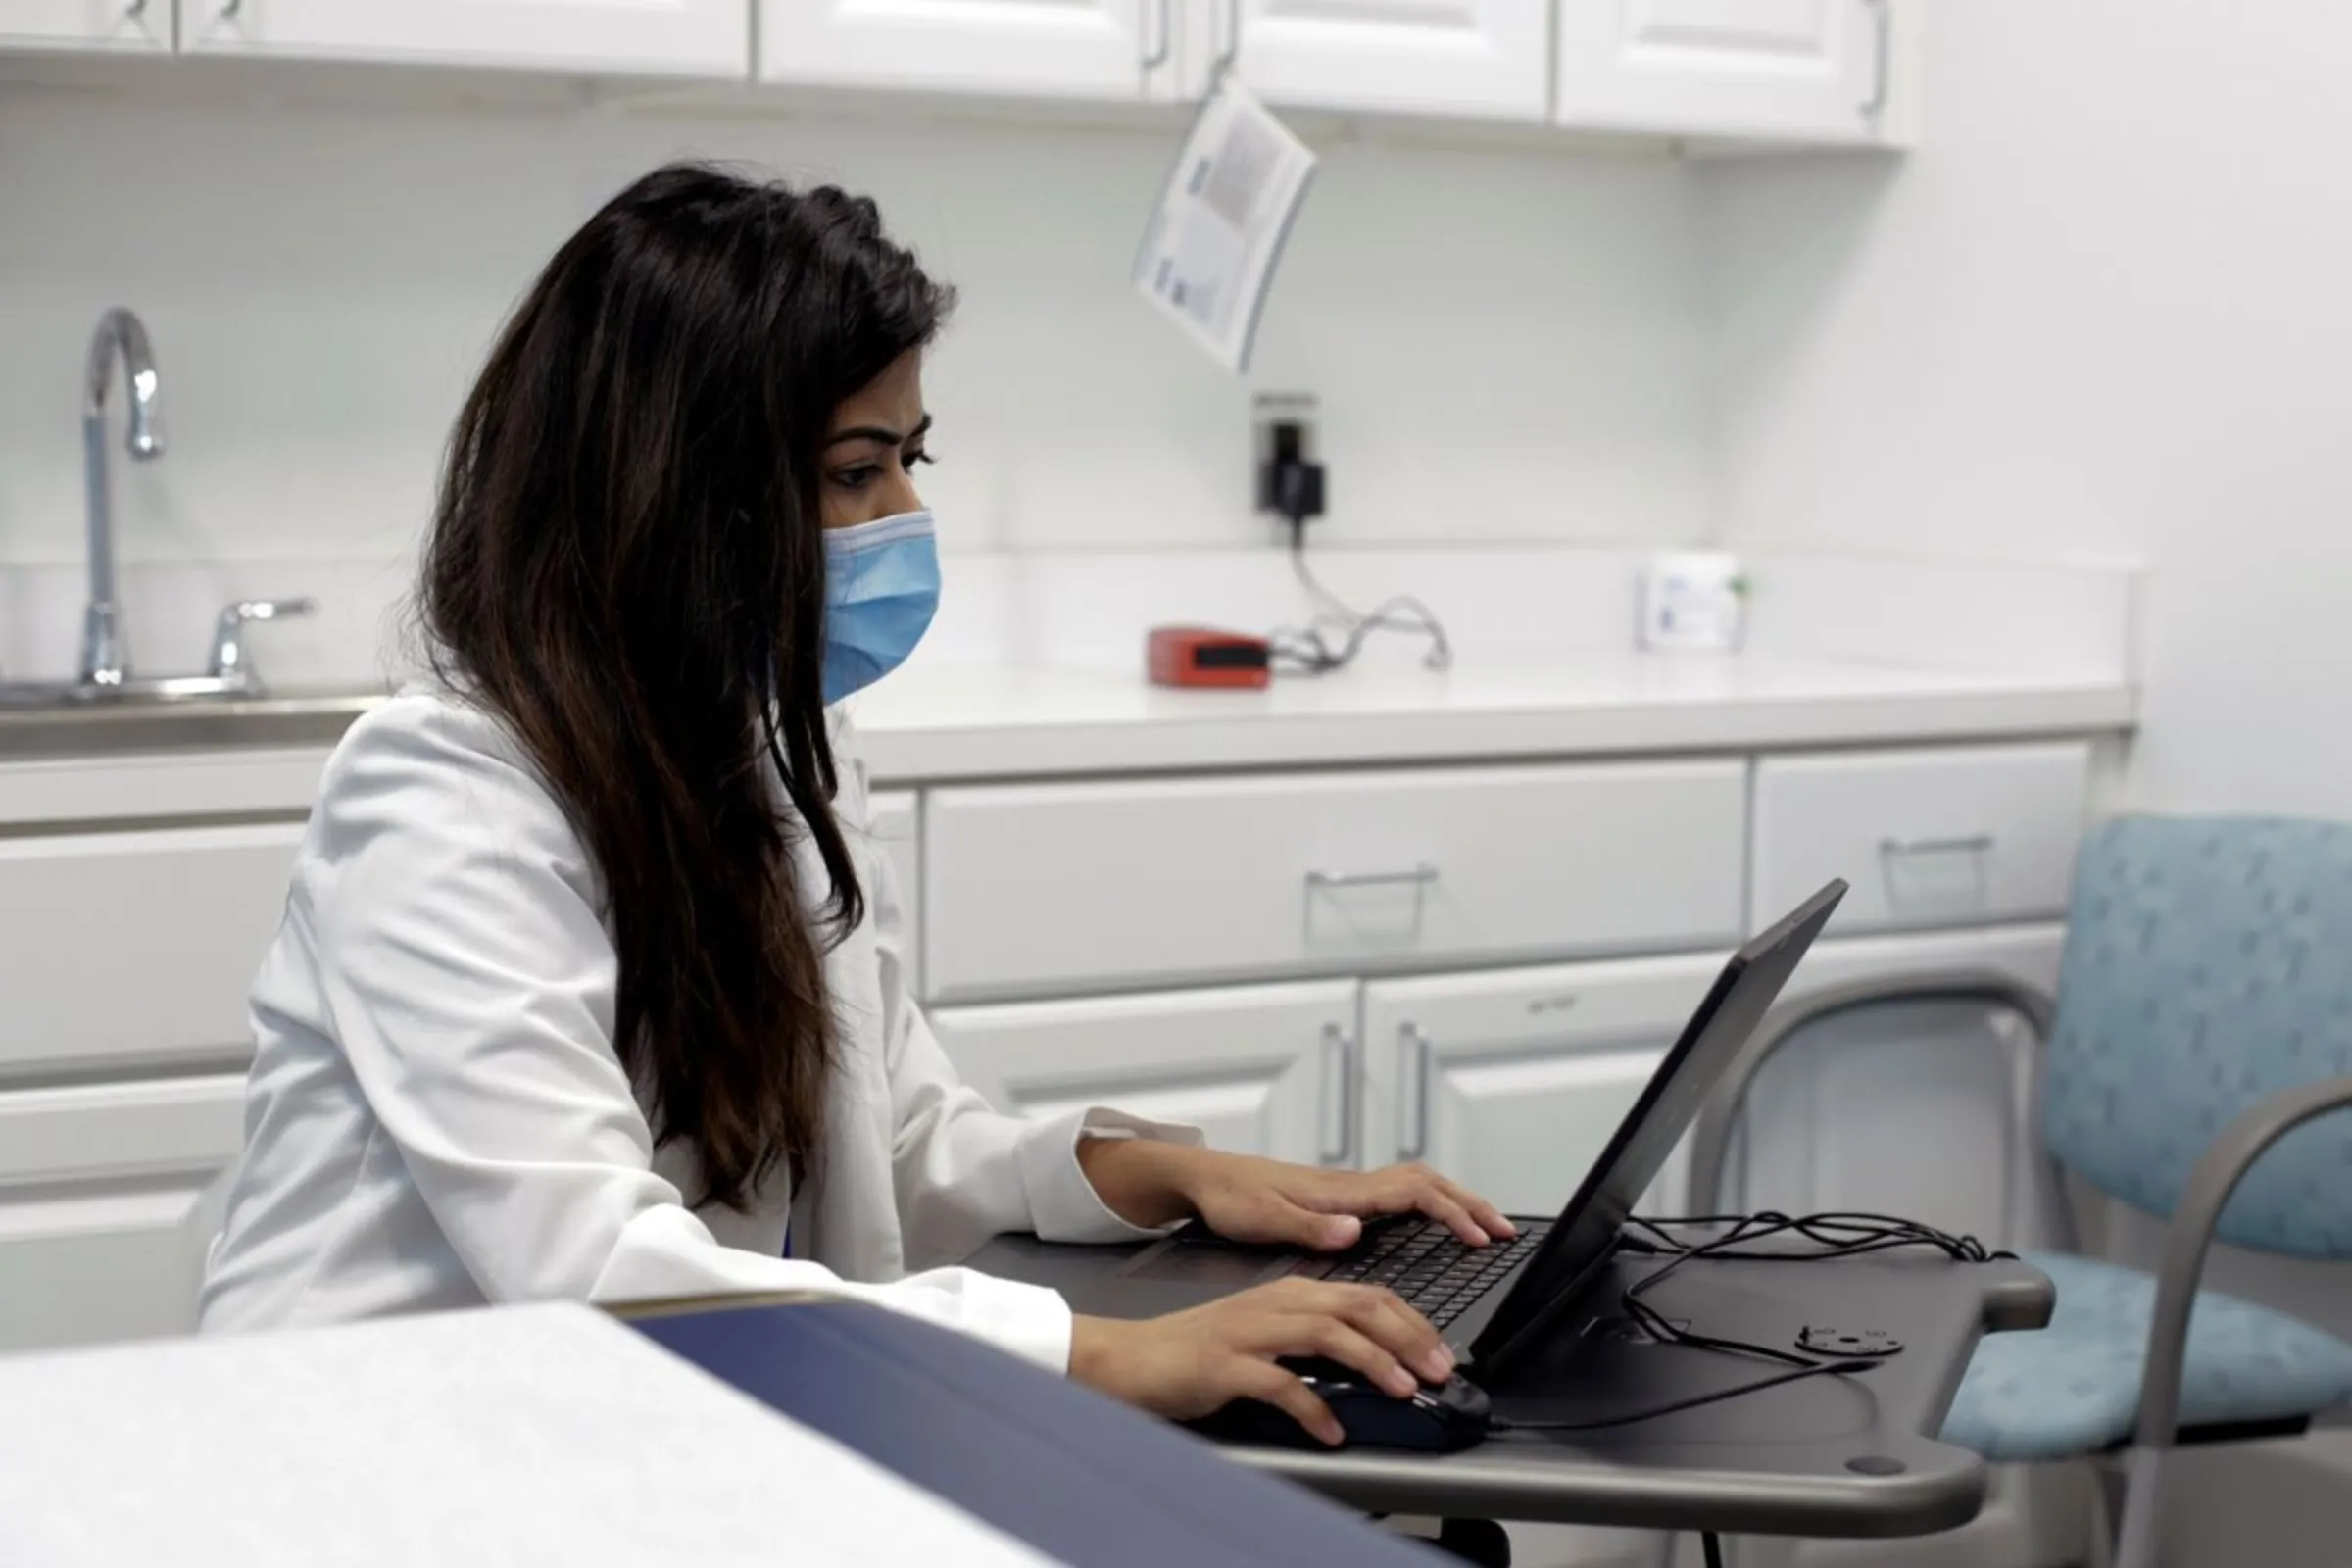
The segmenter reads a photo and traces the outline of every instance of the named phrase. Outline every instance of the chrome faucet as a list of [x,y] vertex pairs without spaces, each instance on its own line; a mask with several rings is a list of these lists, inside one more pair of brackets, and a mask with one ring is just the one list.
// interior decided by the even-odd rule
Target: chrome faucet
[[116,544],[107,442],[108,401],[118,358],[127,389],[127,449],[133,460],[152,461],[165,450],[157,421],[158,379],[148,333],[134,313],[117,306],[102,316],[90,345],[84,386],[83,422],[89,596],[85,611],[77,676],[70,681],[0,681],[0,711],[77,705],[256,698],[267,695],[244,640],[250,624],[314,613],[317,605],[308,598],[236,601],[223,610],[217,624],[205,674],[134,678],[118,596]]
[[117,595],[115,542],[107,434],[107,402],[116,358],[122,360],[128,396],[127,451],[134,461],[153,461],[165,450],[157,425],[158,379],[149,337],[141,320],[126,308],[115,307],[102,316],[90,346],[83,408],[86,516],[89,598],[85,611],[78,679],[87,686],[121,687],[128,676],[129,654],[122,628]]

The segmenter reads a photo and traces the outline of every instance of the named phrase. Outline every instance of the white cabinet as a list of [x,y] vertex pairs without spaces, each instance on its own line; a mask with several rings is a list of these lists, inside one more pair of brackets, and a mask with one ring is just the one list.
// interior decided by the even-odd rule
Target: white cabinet
[[193,1220],[201,1194],[239,1149],[243,1075],[221,1074],[130,1083],[0,1092],[0,1352],[168,1334],[191,1330],[206,1238]]
[[1555,119],[1565,125],[1687,135],[1782,139],[1815,144],[1867,143],[1881,139],[1893,58],[1891,29],[1901,22],[1887,0],[1559,0]]
[[[1369,1164],[1418,1157],[1488,1197],[1510,1213],[1555,1214],[1586,1175],[1723,966],[1722,954],[1372,983],[1365,988],[1364,1121]],[[1683,1158],[1679,1153],[1642,1207],[1652,1213],[1684,1213]]]
[[2066,906],[2075,855],[2087,815],[2091,760],[2087,742],[1894,751],[1764,759],[1757,766],[1754,791],[1754,925],[1759,929],[1835,875],[1852,884],[1830,930],[1841,936],[1865,930],[1947,926],[2056,916]]
[[1304,108],[1538,122],[1547,114],[1551,0],[1203,0],[1194,9],[1193,91],[1202,91],[1218,62],[1230,60],[1244,81],[1271,103]]
[[929,796],[925,813],[926,978],[941,1001],[1309,970],[1357,974],[1436,961],[1515,960],[1729,945],[1741,925],[1747,769],[1741,760],[1563,765],[942,789]]
[[641,75],[745,78],[750,72],[750,0],[180,0],[181,50],[192,53],[393,62]]
[[931,1019],[958,1072],[1001,1109],[1043,1116],[1102,1104],[1158,1119],[1198,1124],[1214,1148],[1305,1162],[1353,1163],[1355,985],[1334,982],[936,1010]]
[[[874,845],[890,871],[909,990],[922,994],[920,840],[919,833],[919,798],[911,792],[882,792],[871,797],[869,804],[869,828]],[[883,890],[869,886],[864,890],[870,906],[882,896]]]
[[253,975],[282,916],[291,867],[304,830],[299,822],[0,836],[0,1073],[192,1064],[241,1060],[252,1049],[246,995]]
[[168,53],[172,47],[172,0],[0,0],[0,50],[24,47]]
[[[2030,1032],[2015,1018],[1989,1014],[1982,1005],[1921,1000],[1826,1019],[1795,1037],[1761,1068],[1746,1097],[1742,1130],[1726,1153],[1729,1190],[1719,1195],[1734,1210],[1767,1206],[1792,1211],[1861,1207],[1910,1217],[2003,1244],[2040,1243],[2031,1191],[2020,1181],[2019,1140],[2038,1137],[2027,1114],[2037,1053]],[[1860,982],[1984,969],[2053,995],[2063,948],[2064,926],[2048,925],[1823,942],[1803,962],[1783,999],[1794,1004]]]
[[1178,11],[1191,0],[761,0],[759,72],[761,81],[917,88],[1130,101],[1175,96]]

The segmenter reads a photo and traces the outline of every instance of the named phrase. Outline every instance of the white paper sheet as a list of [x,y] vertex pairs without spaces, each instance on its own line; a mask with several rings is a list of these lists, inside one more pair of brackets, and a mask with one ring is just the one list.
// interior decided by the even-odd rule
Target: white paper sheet
[[1226,72],[1203,102],[1166,182],[1136,257],[1135,283],[1145,298],[1200,343],[1220,364],[1237,372],[1247,368],[1263,304],[1285,238],[1312,178],[1316,157],[1235,77]]
[[407,1565],[842,1565],[1042,1568],[1050,1560],[844,1447],[764,1408],[588,1307],[545,1305],[408,1318],[343,1328],[146,1345],[0,1360],[0,1562],[15,1568],[115,1568],[133,1562],[226,1568]]

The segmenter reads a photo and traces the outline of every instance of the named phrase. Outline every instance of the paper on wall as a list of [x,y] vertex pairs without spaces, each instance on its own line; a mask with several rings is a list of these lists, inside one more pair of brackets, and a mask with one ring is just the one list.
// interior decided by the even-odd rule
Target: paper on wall
[[1291,224],[1302,202],[1315,168],[1316,157],[1229,71],[1221,75],[1203,103],[1173,167],[1138,252],[1134,280],[1146,299],[1188,331],[1223,366],[1237,372],[1247,369],[1263,303]]

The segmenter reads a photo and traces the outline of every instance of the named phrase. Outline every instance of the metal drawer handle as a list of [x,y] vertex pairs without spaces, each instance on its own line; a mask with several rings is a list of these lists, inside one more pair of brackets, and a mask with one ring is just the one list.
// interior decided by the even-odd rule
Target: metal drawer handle
[[1172,56],[1172,14],[1179,0],[1145,0],[1146,5],[1156,4],[1158,8],[1154,42],[1150,52],[1144,55],[1141,64],[1145,72],[1149,73],[1166,64]]
[[1398,1158],[1405,1160],[1420,1159],[1427,1150],[1429,1080],[1432,1053],[1429,1038],[1414,1024],[1406,1021],[1398,1029],[1400,1055],[1397,1095],[1397,1133]]
[[1883,856],[1945,854],[1985,855],[1995,847],[1995,837],[1989,833],[1980,833],[1968,836],[1912,840],[1883,839],[1878,849]]
[[1311,869],[1305,873],[1305,883],[1311,890],[1324,891],[1389,886],[1413,886],[1425,888],[1439,879],[1439,869],[1425,862],[1404,870],[1342,873]]
[[1319,1148],[1321,1160],[1327,1164],[1345,1164],[1353,1158],[1354,1087],[1356,1082],[1356,1041],[1348,1031],[1337,1024],[1326,1024],[1322,1030],[1323,1118]]
[[1310,948],[1314,945],[1314,934],[1316,895],[1376,888],[1410,888],[1412,892],[1412,915],[1409,940],[1416,944],[1420,941],[1425,921],[1428,891],[1439,879],[1438,868],[1426,862],[1404,870],[1340,873],[1310,868],[1304,876],[1303,939]]
[[1867,118],[1876,118],[1885,108],[1888,99],[1893,21],[1887,0],[1866,0],[1875,22],[1875,79],[1872,94],[1861,104],[1861,114]]

